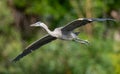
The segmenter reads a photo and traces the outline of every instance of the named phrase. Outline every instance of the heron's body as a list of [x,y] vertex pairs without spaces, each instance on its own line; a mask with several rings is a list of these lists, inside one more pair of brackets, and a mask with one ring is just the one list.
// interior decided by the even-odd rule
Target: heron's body
[[[72,40],[76,38],[77,38],[77,36],[74,32],[70,31],[62,31],[62,29],[63,27],[56,28],[54,31],[50,31],[47,26],[43,23],[38,23],[41,24],[42,29],[43,28],[52,36],[62,40]],[[34,25],[34,24],[33,23],[33,25]]]
[[68,32],[64,33],[66,32],[62,32],[62,37],[59,39],[68,40],[75,40],[73,39],[77,38],[77,36],[74,32],[70,31]]
[[53,31],[50,31],[47,26],[43,23],[42,22],[38,22],[34,24],[30,25],[32,26],[36,26],[44,28],[48,33],[48,35],[47,35],[42,38],[41,38],[30,45],[26,48],[25,49],[25,50],[14,59],[12,60],[16,62],[17,61],[23,57],[27,55],[33,51],[46,44],[52,41],[57,39],[66,40],[71,40],[82,43],[86,44],[89,42],[85,40],[83,40],[81,39],[76,36],[80,33],[78,32],[73,32],[73,30],[79,27],[88,24],[86,23],[90,23],[96,21],[111,21],[114,19],[106,19],[108,18],[104,19],[94,18],[90,19],[86,18],[80,18],[78,19],[73,21],[67,25],[63,27],[57,28]]
[[62,35],[61,28],[57,28],[53,31],[51,32],[53,33],[48,33],[52,36],[58,38],[62,38]]

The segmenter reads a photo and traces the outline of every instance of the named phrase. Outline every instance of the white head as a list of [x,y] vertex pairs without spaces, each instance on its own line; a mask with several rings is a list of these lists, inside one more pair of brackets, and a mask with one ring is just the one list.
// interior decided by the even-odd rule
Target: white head
[[41,27],[45,27],[47,26],[43,23],[41,22],[37,22],[29,26]]

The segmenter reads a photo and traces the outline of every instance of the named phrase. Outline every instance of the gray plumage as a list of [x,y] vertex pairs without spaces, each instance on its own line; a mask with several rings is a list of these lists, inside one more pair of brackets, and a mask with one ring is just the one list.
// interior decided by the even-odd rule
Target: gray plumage
[[80,18],[78,19],[77,19],[71,22],[65,26],[63,27],[57,28],[53,31],[50,31],[47,26],[43,23],[42,22],[38,22],[34,24],[30,25],[32,26],[36,26],[44,28],[48,33],[49,34],[45,36],[36,41],[30,45],[26,48],[25,49],[25,50],[14,59],[12,61],[16,62],[17,61],[19,60],[33,51],[46,44],[54,40],[58,39],[67,40],[71,40],[82,43],[86,44],[89,42],[85,40],[83,40],[81,39],[76,36],[80,33],[78,32],[73,32],[73,30],[77,28],[92,22],[95,21],[113,21],[113,19],[105,18],[99,19],[101,18]]

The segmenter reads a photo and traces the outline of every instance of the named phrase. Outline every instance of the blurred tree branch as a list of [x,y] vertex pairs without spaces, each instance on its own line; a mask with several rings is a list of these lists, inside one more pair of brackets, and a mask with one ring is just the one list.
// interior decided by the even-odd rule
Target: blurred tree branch
[[26,7],[23,8],[22,6],[23,9],[22,10],[16,7],[14,4],[13,0],[7,0],[7,3],[8,5],[11,10],[12,14],[14,18],[14,24],[17,28],[17,30],[18,28],[20,32],[23,40],[27,40],[32,34],[33,31],[31,29],[29,25],[37,20],[38,20],[38,16],[36,15],[31,14],[33,15],[28,15],[24,13],[26,12],[24,12]]
[[[92,18],[92,0],[86,0],[85,6],[86,16],[88,18]],[[85,26],[86,30],[85,30],[89,36],[92,36],[92,27],[91,22],[90,24]]]

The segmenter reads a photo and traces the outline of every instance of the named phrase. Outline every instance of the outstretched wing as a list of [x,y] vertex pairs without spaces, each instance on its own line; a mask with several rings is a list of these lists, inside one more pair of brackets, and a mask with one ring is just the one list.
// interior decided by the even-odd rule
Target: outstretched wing
[[63,26],[62,31],[71,31],[77,28],[78,27],[85,25],[94,21],[113,21],[113,19],[105,18],[80,18],[78,19],[73,21],[64,27]]
[[43,45],[48,43],[56,39],[56,38],[49,35],[44,36],[43,38],[41,38],[30,45],[20,54],[14,59],[11,61],[15,62],[19,60],[30,53]]

